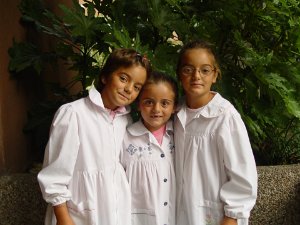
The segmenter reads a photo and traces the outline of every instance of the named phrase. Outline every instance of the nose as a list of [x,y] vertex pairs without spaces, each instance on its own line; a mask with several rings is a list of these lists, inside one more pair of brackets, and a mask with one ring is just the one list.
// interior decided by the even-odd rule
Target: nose
[[160,112],[160,106],[159,102],[156,102],[153,106],[152,111],[156,113],[159,112]]
[[126,86],[125,84],[124,91],[127,93],[131,93],[133,89],[133,84],[127,84]]
[[199,69],[195,69],[194,73],[192,75],[193,78],[198,80],[199,78],[200,80],[201,74],[201,70]]

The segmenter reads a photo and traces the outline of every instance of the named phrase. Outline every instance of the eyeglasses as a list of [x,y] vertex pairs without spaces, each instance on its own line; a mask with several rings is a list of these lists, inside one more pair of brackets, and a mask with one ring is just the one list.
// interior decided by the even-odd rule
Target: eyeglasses
[[196,71],[199,72],[202,77],[206,77],[210,75],[215,71],[216,71],[216,68],[212,68],[212,66],[208,65],[204,65],[199,68],[196,68],[192,66],[183,66],[181,69],[181,74],[185,76],[189,76],[194,75]]

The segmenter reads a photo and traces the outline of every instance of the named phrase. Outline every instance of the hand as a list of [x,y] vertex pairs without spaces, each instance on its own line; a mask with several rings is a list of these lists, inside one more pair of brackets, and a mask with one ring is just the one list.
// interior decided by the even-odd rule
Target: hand
[[223,221],[222,219],[221,225],[237,225],[237,219],[232,218],[225,216],[224,215]]
[[61,204],[53,207],[54,209],[54,211],[57,221],[56,225],[75,225],[75,224],[69,214],[68,209],[65,202]]
[[72,217],[67,217],[69,218],[64,218],[63,220],[57,221],[57,224],[55,225],[75,225],[75,224],[71,218]]

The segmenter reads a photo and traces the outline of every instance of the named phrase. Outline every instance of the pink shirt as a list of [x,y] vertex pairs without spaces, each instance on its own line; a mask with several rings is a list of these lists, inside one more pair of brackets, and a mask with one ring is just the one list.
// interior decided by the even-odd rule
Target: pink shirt
[[116,114],[118,113],[122,113],[126,112],[126,110],[125,106],[121,106],[123,107],[118,107],[118,108],[114,110],[109,109],[105,108],[107,109],[112,120],[114,119]]
[[166,124],[162,126],[162,127],[155,131],[151,132],[154,136],[160,145],[162,144],[163,136],[165,132],[166,128]]

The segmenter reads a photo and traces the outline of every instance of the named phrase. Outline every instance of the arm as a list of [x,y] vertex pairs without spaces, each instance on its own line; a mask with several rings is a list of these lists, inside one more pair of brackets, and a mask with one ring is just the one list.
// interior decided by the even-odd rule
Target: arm
[[[228,179],[221,188],[220,193],[220,199],[225,203],[224,210],[226,216],[235,219],[241,219],[248,218],[256,200],[257,194],[257,174],[255,162],[251,147],[246,128],[238,113],[234,113],[230,115],[226,123],[220,131],[220,138],[218,142],[218,146],[221,150],[223,155],[224,167],[225,172]],[[224,218],[223,222],[229,219]]]
[[62,204],[54,206],[53,206],[55,217],[56,215],[57,225],[75,225],[69,214],[68,209],[66,203],[62,203]]
[[237,219],[229,218],[231,217],[224,216],[223,221],[222,219],[221,225],[237,225]]
[[45,201],[55,206],[63,203],[71,199],[71,193],[68,187],[69,182],[73,175],[73,172],[77,157],[79,145],[77,118],[75,113],[70,106],[62,106],[56,114],[52,124],[50,136],[45,152],[43,169],[39,172],[38,177],[39,184]]

